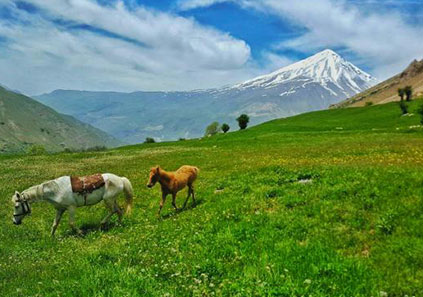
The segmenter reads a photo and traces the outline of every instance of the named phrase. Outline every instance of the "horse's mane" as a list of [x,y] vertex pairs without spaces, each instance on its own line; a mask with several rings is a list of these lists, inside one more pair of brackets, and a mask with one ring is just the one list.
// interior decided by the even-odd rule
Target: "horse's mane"
[[47,186],[52,186],[57,187],[57,185],[55,182],[55,180],[50,180],[34,186],[32,186],[29,188],[23,191],[22,194],[28,201],[34,201],[38,200],[42,198],[44,194],[44,187]]

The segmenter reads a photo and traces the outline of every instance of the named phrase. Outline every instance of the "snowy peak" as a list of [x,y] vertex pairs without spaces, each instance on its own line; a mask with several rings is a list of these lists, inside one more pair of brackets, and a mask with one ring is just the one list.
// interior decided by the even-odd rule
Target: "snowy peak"
[[266,88],[276,87],[287,82],[291,82],[297,80],[310,81],[318,83],[325,87],[329,85],[334,85],[343,91],[348,96],[362,91],[375,84],[377,80],[351,63],[345,60],[340,55],[329,49],[325,50],[305,59],[280,69],[270,74],[261,76],[237,85],[233,87],[242,89],[263,87]]

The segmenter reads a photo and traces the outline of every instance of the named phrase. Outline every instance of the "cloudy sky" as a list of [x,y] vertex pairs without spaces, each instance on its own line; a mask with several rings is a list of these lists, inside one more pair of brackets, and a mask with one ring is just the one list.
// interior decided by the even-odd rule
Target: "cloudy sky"
[[33,95],[60,89],[131,91],[140,90],[186,90],[217,87],[239,82],[272,71],[327,48],[333,49],[347,59],[379,79],[384,79],[403,70],[414,58],[423,59],[423,0],[183,0],[26,0],[22,1],[0,0],[0,84]]

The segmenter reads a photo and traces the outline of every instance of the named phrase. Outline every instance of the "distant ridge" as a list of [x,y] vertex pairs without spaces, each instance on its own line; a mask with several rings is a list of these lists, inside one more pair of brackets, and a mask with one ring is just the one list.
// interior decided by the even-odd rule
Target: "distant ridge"
[[47,151],[60,151],[65,149],[78,150],[104,146],[111,147],[121,144],[121,142],[106,134],[106,133],[79,121],[70,116],[60,114],[48,107],[43,105],[32,99],[23,95],[8,90],[0,86],[0,153],[17,152],[21,152],[27,150],[30,146],[35,144],[44,146]]
[[414,60],[403,72],[388,79],[363,92],[360,93],[346,100],[332,106],[331,108],[364,106],[367,102],[371,102],[374,104],[381,104],[400,100],[398,93],[398,89],[408,85],[412,86],[414,95],[415,97],[423,95],[423,61]]
[[157,140],[175,140],[179,138],[192,138],[202,136],[207,125],[214,121],[222,123],[226,122],[235,130],[237,126],[235,118],[244,112],[250,116],[250,125],[258,124],[273,119],[290,116],[310,111],[325,109],[374,85],[377,80],[341,57],[333,51],[328,49],[266,75],[260,76],[236,85],[215,89],[180,92],[135,92],[131,93],[75,91],[57,90],[34,98],[62,113],[71,115],[104,131],[117,138],[129,143],[140,143],[147,137],[153,137]]

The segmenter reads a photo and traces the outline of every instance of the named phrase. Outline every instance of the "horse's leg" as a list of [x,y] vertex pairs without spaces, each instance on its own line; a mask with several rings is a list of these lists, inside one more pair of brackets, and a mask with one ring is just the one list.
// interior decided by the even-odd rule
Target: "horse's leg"
[[101,227],[104,227],[109,220],[112,215],[116,212],[114,205],[114,202],[112,202],[108,200],[104,200],[106,207],[109,211],[109,214],[106,215],[100,223]]
[[63,209],[57,209],[56,214],[51,230],[51,236],[54,236],[56,230],[60,222],[62,216],[65,210]]
[[178,209],[176,203],[176,193],[172,193],[172,204],[176,211],[178,211]]
[[185,208],[191,194],[192,192],[192,188],[191,190],[192,185],[188,185],[188,193],[185,201],[183,205],[183,208]]
[[167,194],[166,194],[162,192],[162,200],[160,201],[160,205],[158,213],[158,216],[160,216],[161,211],[165,202]]
[[115,212],[118,214],[118,220],[120,224],[122,221],[123,211],[119,206],[115,200],[114,205]]
[[68,207],[69,215],[69,224],[72,230],[78,234],[78,235],[82,235],[82,231],[78,228],[76,227],[75,222],[75,216],[76,206],[71,205],[71,206]]

